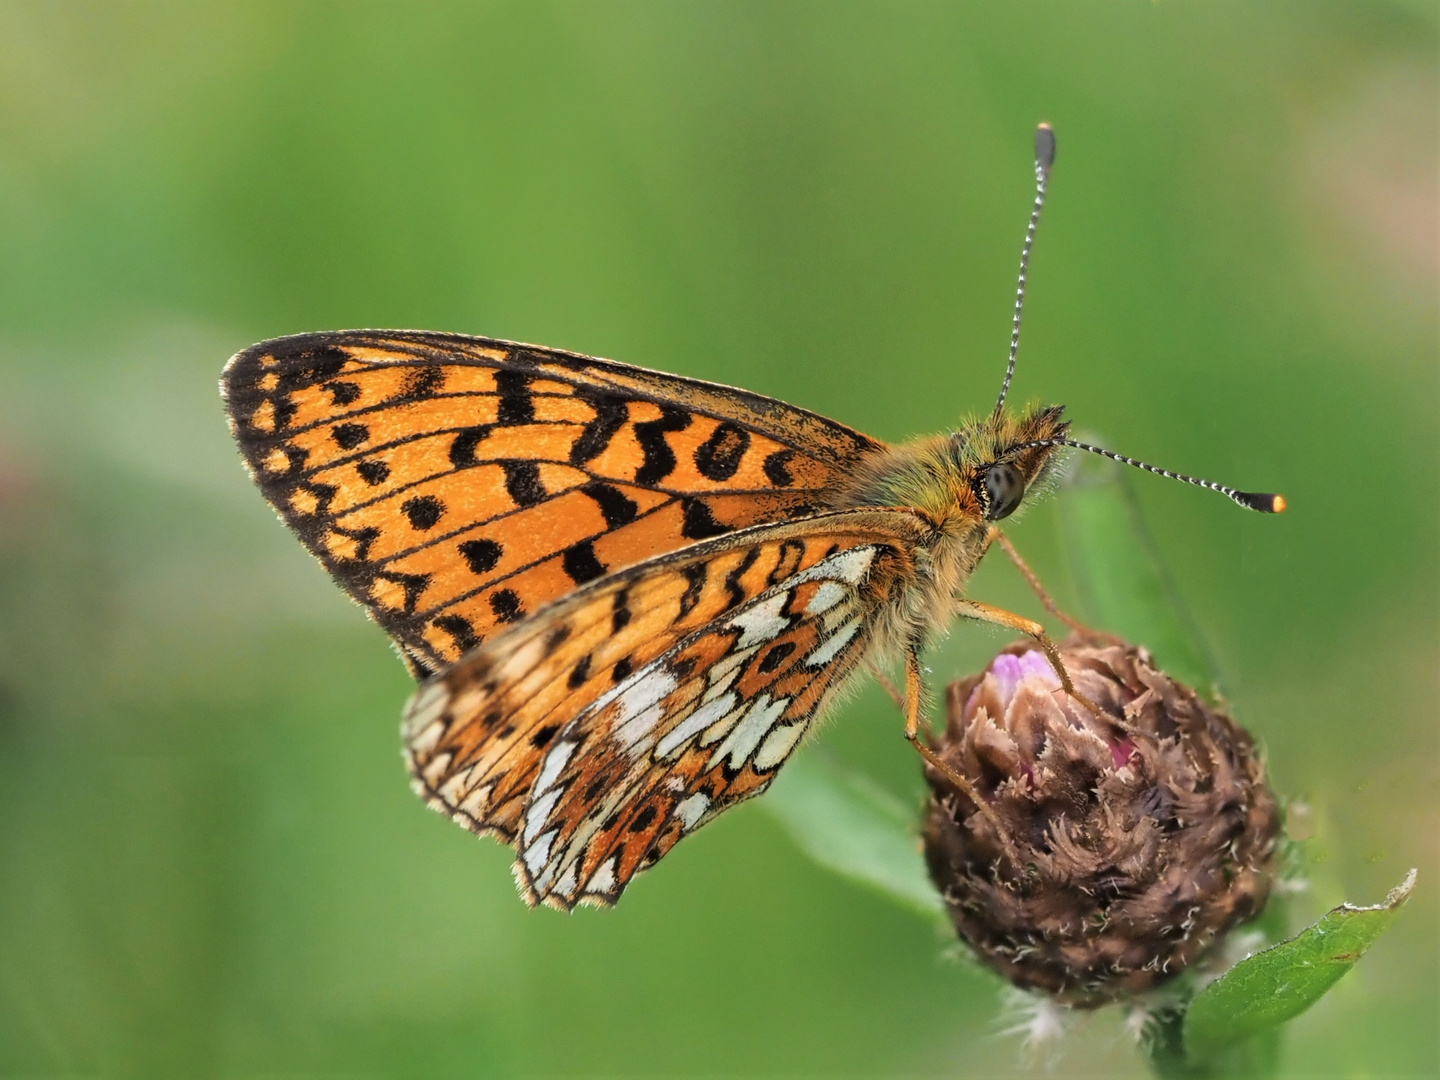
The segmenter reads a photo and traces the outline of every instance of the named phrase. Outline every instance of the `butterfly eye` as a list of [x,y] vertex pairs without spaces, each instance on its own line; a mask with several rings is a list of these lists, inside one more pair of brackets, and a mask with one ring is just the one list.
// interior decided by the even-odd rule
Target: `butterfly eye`
[[1015,511],[1023,499],[1025,488],[1025,482],[1019,471],[1014,465],[1007,463],[998,463],[987,468],[983,481],[988,500],[989,509],[986,515],[987,520],[998,520],[1007,517]]

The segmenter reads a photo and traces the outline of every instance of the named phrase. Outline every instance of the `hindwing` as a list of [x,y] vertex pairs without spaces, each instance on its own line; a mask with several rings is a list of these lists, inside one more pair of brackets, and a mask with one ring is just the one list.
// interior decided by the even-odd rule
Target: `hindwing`
[[607,574],[735,529],[810,516],[823,504],[823,493],[883,445],[815,414],[748,392],[551,349],[491,339],[422,332],[350,331],[285,337],[253,346],[231,359],[221,382],[233,430],[262,492],[331,574],[397,641],[418,675],[430,674],[557,598]]
[[421,796],[474,831],[497,833],[517,846],[516,875],[528,900],[566,908],[578,902],[612,903],[635,873],[661,858],[679,838],[730,806],[763,791],[870,643],[875,615],[898,582],[913,574],[912,553],[930,527],[919,514],[902,509],[818,515],[800,522],[753,527],[614,573],[565,598],[476,650],[417,690],[403,721],[407,760]]

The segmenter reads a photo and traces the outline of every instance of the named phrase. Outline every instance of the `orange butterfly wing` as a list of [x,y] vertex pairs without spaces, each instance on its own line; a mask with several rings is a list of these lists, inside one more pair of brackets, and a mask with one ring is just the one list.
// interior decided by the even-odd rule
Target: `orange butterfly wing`
[[233,431],[262,492],[331,574],[395,639],[418,676],[441,669],[496,633],[593,579],[731,530],[815,514],[824,490],[883,445],[818,415],[744,391],[556,350],[490,339],[422,332],[348,331],[293,336],[256,345],[232,358],[221,380]]
[[932,528],[918,513],[904,510],[868,510],[819,515],[800,522],[755,527],[659,557],[596,581],[476,650],[416,692],[404,720],[407,760],[421,796],[475,832],[495,832],[517,845],[516,873],[527,899],[568,909],[578,902],[613,903],[633,875],[661,858],[679,838],[733,804],[762,791],[858,661],[870,640],[874,616],[897,581],[913,573],[912,552]]

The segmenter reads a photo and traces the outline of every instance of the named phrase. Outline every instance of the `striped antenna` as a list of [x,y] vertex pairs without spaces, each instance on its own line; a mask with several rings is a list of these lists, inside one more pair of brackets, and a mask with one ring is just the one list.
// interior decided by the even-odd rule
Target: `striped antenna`
[[1037,128],[1035,140],[1036,158],[1035,166],[1036,180],[1036,194],[1023,245],[1007,370],[993,415],[999,416],[1009,390],[1016,364],[1020,339],[1022,314],[1029,260],[1045,198],[1049,174],[1055,160],[1056,142],[1054,132],[1048,123],[1041,123]]
[[1064,445],[1086,451],[1165,477],[1219,492],[1244,508],[1265,513],[1280,513],[1286,509],[1287,503],[1284,497],[1280,494],[1244,492],[1218,483],[1173,472],[1153,466],[1147,463],[1101,448],[1066,438],[1058,438],[1021,443],[1011,448],[1011,452],[1037,447]]

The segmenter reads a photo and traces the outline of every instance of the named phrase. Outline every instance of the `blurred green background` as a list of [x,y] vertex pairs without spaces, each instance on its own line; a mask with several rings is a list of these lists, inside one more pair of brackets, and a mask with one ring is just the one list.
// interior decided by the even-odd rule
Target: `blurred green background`
[[[889,440],[940,429],[992,403],[1003,368],[1036,121],[1055,124],[1060,156],[1037,248],[1016,397],[1066,402],[1079,427],[1160,465],[1288,496],[1291,512],[1265,519],[1191,488],[1137,476],[1135,490],[1219,663],[1237,713],[1266,744],[1276,788],[1306,802],[1311,891],[1295,900],[1302,917],[1345,898],[1373,904],[1415,864],[1420,888],[1396,927],[1335,991],[1289,1029],[1287,1076],[1428,1077],[1438,1074],[1437,643],[1440,447],[1437,443],[1437,11],[1431,3],[1129,3],[0,4],[0,1074],[44,1076],[1013,1076],[1046,1069],[998,1032],[998,987],[923,921],[805,861],[758,800],[687,841],[608,912],[530,912],[515,898],[506,851],[427,812],[406,788],[395,729],[409,680],[380,632],[328,582],[249,485],[226,431],[215,382],[227,356],[258,339],[316,328],[421,327],[537,341],[778,395]],[[831,722],[821,741],[900,795],[919,799],[919,769],[884,695],[867,688]],[[1114,1011],[1091,1016],[1059,1051],[1062,1076],[1143,1076]],[[1010,531],[1060,598],[1074,600],[1052,503]],[[963,629],[932,654],[935,686],[981,664],[1005,639]],[[974,578],[972,596],[1040,614],[1013,571],[994,558]]]

